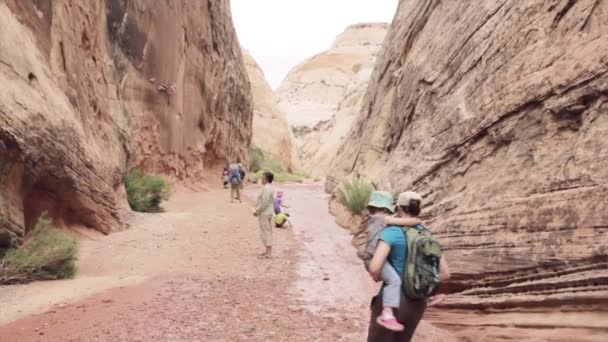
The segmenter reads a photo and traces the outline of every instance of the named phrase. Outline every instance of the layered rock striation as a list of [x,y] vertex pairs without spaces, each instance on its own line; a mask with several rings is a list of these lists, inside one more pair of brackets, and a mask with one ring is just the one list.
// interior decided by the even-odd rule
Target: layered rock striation
[[296,128],[298,152],[303,168],[310,171],[314,176],[324,176],[343,139],[348,132],[360,108],[376,59],[387,31],[388,25],[383,23],[363,23],[350,26],[337,37],[329,50],[308,59],[291,70],[277,91],[281,106],[288,116],[290,124]]
[[148,172],[165,174],[177,180],[199,180],[204,170],[227,159],[245,158],[251,138],[251,92],[240,49],[232,23],[228,1],[143,1],[139,0],[31,1],[6,0],[0,3],[0,81],[3,89],[0,93],[0,230],[18,241],[32,228],[41,211],[47,211],[59,222],[82,225],[106,232],[123,227],[117,210],[126,205],[122,189],[125,173],[131,167],[138,167]]
[[244,51],[245,62],[251,85],[253,101],[254,114],[252,128],[252,145],[261,149],[265,155],[271,158],[279,160],[288,169],[294,169],[297,164],[297,156],[296,147],[291,129],[287,121],[286,115],[279,107],[277,98],[267,81],[262,70],[249,52]]
[[358,119],[331,165],[326,189],[331,192],[345,177],[358,176],[372,180],[378,188],[393,191],[416,190],[425,197],[424,214],[429,226],[445,246],[454,278],[448,283],[449,299],[443,307],[427,316],[466,340],[601,341],[608,339],[608,138],[608,21],[608,3],[592,0],[568,1],[480,1],[476,3],[402,0],[377,62]]

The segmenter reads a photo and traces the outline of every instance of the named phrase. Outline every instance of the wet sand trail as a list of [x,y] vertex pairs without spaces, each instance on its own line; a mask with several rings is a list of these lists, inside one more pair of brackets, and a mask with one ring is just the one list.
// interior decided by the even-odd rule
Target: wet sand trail
[[[335,224],[327,209],[327,196],[318,184],[302,185],[277,185],[277,189],[284,190],[294,229],[274,229],[275,255],[272,260],[260,260],[255,257],[262,251],[256,219],[251,215],[252,201],[260,188],[250,187],[245,192],[247,199],[242,203],[229,204],[228,191],[217,189],[202,193],[178,193],[167,203],[165,214],[135,214],[131,229],[107,236],[82,240],[78,275],[76,279],[0,288],[0,341],[364,341],[367,327],[369,299],[376,289],[363,270],[350,243],[350,235]],[[430,326],[424,326],[420,340],[435,336]]]

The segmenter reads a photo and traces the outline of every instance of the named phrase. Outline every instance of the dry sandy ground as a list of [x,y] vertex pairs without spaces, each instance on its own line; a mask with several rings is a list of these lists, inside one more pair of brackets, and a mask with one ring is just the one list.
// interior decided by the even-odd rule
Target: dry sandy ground
[[[251,214],[251,202],[230,204],[227,191],[217,190],[201,193],[178,193],[166,206],[167,212],[159,214],[138,214],[134,216],[131,229],[108,236],[83,240],[81,248],[80,270],[77,279],[0,288],[0,341],[364,341],[367,327],[369,299],[376,289],[366,275],[355,256],[346,231],[339,229],[327,212],[327,201],[319,185],[284,185],[294,225],[294,230],[275,229],[275,259],[261,261],[255,257],[262,250],[255,218]],[[418,340],[446,339],[445,333],[423,322]],[[257,190],[253,188],[247,191],[248,197],[253,197]]]

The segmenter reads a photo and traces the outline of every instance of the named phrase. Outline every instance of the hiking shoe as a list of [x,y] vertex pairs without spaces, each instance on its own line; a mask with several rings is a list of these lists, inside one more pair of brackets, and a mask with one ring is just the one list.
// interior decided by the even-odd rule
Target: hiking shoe
[[386,329],[397,332],[405,331],[404,330],[405,327],[394,318],[386,319],[381,316],[379,316],[376,320],[378,324]]

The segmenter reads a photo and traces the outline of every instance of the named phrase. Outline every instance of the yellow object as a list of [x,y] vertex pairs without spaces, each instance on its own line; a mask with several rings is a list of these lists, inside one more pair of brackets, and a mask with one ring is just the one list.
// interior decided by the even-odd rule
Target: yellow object
[[275,215],[274,219],[274,223],[277,225],[282,225],[286,222],[288,218],[286,214],[282,212],[276,215]]

